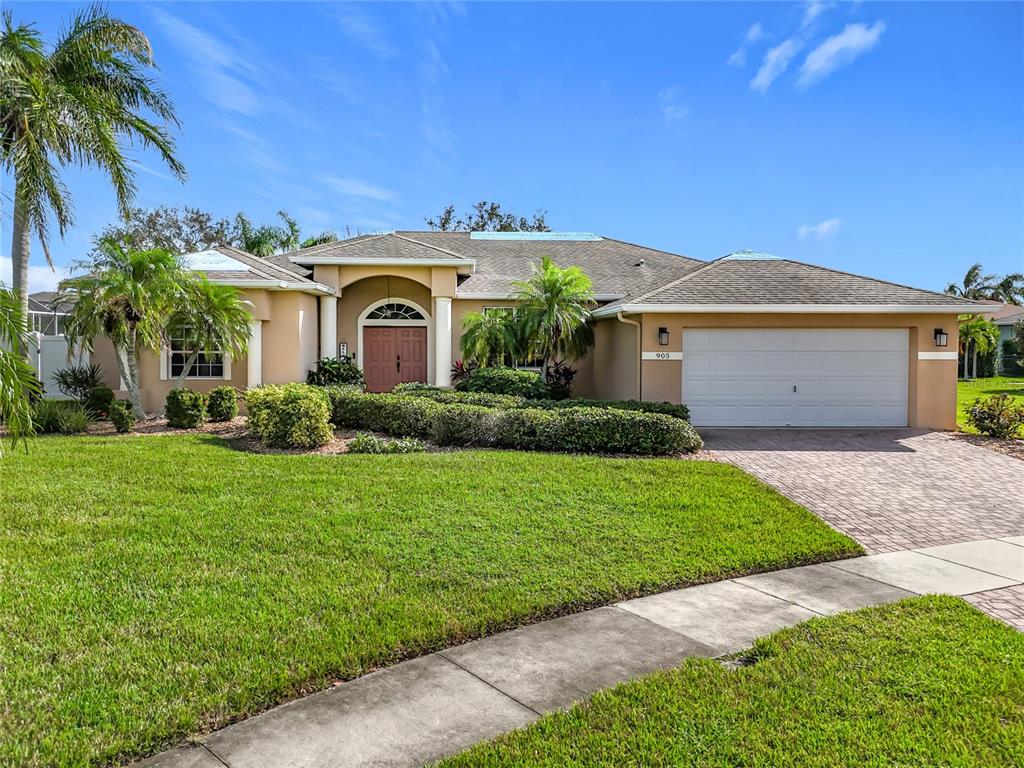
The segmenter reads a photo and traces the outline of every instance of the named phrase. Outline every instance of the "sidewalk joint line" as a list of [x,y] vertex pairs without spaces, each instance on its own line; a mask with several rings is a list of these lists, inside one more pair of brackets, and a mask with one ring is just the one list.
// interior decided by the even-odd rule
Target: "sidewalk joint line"
[[217,754],[204,742],[201,745],[203,749],[207,752],[216,760],[222,765],[226,768],[231,768],[227,762]]
[[[1010,577],[972,566],[970,566],[932,554],[918,550],[910,550],[910,551],[944,562],[956,565],[999,578],[1007,579],[1015,582],[1015,585],[1021,583],[1012,577]],[[979,541],[995,541],[991,539]],[[975,543],[973,542],[964,542],[967,543]]]
[[537,710],[521,701],[469,669],[445,655],[444,651],[440,651],[435,654],[457,668],[465,672],[471,676],[517,704],[535,714],[539,717],[543,717],[545,714]]
[[[777,595],[771,593],[754,585],[740,582],[736,580],[731,579],[727,581],[732,581],[740,586],[746,587],[770,597],[777,599],[781,601],[808,611],[818,616],[826,616],[827,614],[818,611],[810,607],[784,597]],[[765,573],[774,573],[770,571]],[[789,569],[781,569],[784,570],[791,570]]]
[[[846,558],[848,559],[823,563],[826,565],[841,571],[846,574],[858,576],[892,588],[899,589],[912,595],[921,595],[926,593],[917,592],[911,589],[888,582],[874,576],[871,576],[853,571],[847,570],[836,564],[838,563],[855,561],[862,558]],[[900,551],[913,551],[911,550],[897,550]],[[872,557],[875,555],[869,555],[865,557]]]

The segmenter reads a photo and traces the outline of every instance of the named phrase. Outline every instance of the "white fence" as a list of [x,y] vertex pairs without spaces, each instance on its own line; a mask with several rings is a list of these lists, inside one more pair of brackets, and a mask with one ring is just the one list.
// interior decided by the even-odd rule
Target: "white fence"
[[56,371],[71,365],[87,365],[90,361],[90,355],[79,347],[70,350],[65,335],[45,335],[41,333],[30,333],[30,360],[34,361],[37,374],[43,384],[46,397],[55,398],[65,398],[58,388],[53,375]]

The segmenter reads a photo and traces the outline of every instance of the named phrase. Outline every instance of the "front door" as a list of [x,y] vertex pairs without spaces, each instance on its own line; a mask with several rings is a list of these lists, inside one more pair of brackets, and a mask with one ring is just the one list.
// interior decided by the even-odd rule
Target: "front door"
[[374,326],[363,328],[363,362],[366,390],[370,392],[390,392],[398,383],[427,381],[427,328],[420,326]]

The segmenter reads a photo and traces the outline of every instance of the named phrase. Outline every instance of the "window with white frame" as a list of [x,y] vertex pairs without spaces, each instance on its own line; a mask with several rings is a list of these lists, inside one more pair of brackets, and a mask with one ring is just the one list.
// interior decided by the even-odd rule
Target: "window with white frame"
[[[224,355],[221,351],[208,355],[204,352],[200,352],[193,363],[186,378],[225,378]],[[169,372],[172,379],[180,376],[193,352],[184,339],[172,337],[170,345],[170,361]]]

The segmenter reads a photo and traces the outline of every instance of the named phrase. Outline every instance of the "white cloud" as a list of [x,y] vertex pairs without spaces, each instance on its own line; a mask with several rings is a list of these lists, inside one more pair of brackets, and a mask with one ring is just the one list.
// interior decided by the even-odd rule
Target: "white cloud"
[[377,22],[368,15],[350,6],[333,13],[330,16],[335,20],[349,39],[359,45],[384,58],[390,58],[398,55],[398,50],[386,37],[385,33]]
[[877,45],[885,28],[884,21],[877,21],[870,27],[860,23],[850,24],[839,34],[829,37],[808,54],[801,68],[798,83],[801,88],[805,88],[829,75],[837,69],[851,62]]
[[[58,266],[51,270],[50,266],[29,264],[28,287],[30,293],[55,290],[60,281],[70,276],[71,270],[66,267]],[[0,284],[10,287],[13,283],[13,260],[7,256],[0,256]]]
[[756,22],[749,27],[740,46],[728,59],[728,65],[740,67],[745,66],[747,59],[747,46],[760,40],[764,35],[763,28],[760,22]]
[[355,178],[325,177],[326,182],[340,194],[353,197],[361,197],[381,201],[392,201],[395,197],[394,191],[374,186]]
[[839,230],[843,220],[836,218],[829,218],[815,225],[803,225],[798,228],[797,233],[798,238],[802,240],[812,236],[818,239],[822,239],[836,234]]
[[835,4],[831,2],[822,2],[819,0],[811,0],[807,4],[801,22],[801,28],[806,29],[813,25],[814,23],[821,14],[832,8]]
[[673,122],[686,118],[690,113],[690,108],[685,105],[678,103],[677,99],[679,90],[678,86],[671,86],[659,92],[658,97],[659,107],[666,122]]
[[793,57],[799,52],[801,45],[793,39],[788,39],[768,50],[760,68],[750,84],[751,89],[762,92],[766,92],[773,82],[784,73]]

